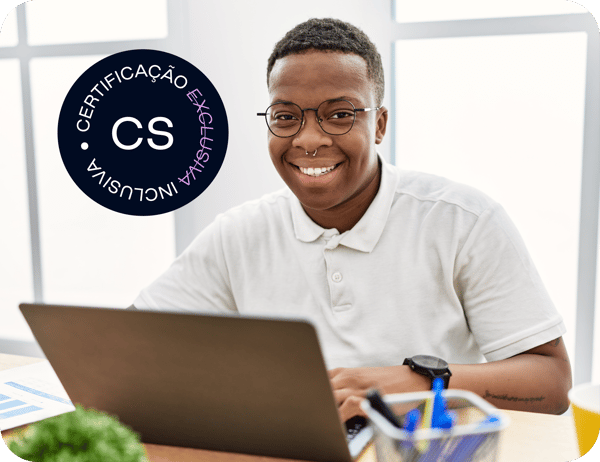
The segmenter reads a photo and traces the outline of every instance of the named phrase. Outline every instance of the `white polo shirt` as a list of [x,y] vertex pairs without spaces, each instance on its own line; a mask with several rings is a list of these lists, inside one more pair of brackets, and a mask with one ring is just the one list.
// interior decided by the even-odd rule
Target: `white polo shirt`
[[359,222],[350,230],[340,235],[337,230],[321,228],[307,216],[297,198],[287,188],[232,209],[218,216],[156,281],[142,291],[134,303],[136,308],[277,315],[308,318],[315,324],[328,368],[399,365],[406,358],[420,353],[438,356],[452,363],[473,363],[503,359],[560,337],[566,329],[545,288],[515,227],[499,205],[475,189],[432,175],[401,170],[382,161],[381,185],[375,199]]

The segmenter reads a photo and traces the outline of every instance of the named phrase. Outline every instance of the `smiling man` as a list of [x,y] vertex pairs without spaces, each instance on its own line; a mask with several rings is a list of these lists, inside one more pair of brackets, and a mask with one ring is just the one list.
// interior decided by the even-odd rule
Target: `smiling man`
[[299,54],[291,54],[276,60],[270,68],[269,89],[272,104],[265,115],[270,132],[269,147],[271,158],[278,172],[302,205],[304,210],[314,222],[325,228],[334,228],[342,233],[352,228],[362,217],[379,190],[380,168],[375,146],[382,141],[386,129],[387,111],[376,99],[374,84],[368,73],[365,60],[356,54],[309,50]]
[[384,86],[380,55],[366,35],[354,26],[334,19],[312,19],[293,28],[276,46],[268,62],[267,76],[270,104],[260,115],[267,120],[270,156],[277,171],[289,188],[235,208],[217,217],[159,279],[143,290],[133,304],[139,308],[169,308],[250,314],[302,315],[311,319],[317,328],[342,421],[362,413],[358,404],[372,386],[385,393],[429,390],[433,376],[442,376],[447,386],[474,391],[499,407],[560,414],[568,407],[567,392],[571,385],[570,365],[561,336],[566,331],[514,226],[498,204],[476,190],[436,176],[402,170],[386,163],[375,150],[385,135],[388,113],[382,105]]

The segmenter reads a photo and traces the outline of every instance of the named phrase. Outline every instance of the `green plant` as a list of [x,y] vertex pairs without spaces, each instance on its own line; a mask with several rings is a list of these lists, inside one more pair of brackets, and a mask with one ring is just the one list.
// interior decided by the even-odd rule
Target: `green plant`
[[26,460],[34,462],[147,462],[148,460],[143,446],[138,435],[129,428],[119,422],[116,418],[92,409],[85,409],[77,404],[75,411],[49,418],[31,425],[19,436],[12,440],[9,444],[9,449],[16,455]]

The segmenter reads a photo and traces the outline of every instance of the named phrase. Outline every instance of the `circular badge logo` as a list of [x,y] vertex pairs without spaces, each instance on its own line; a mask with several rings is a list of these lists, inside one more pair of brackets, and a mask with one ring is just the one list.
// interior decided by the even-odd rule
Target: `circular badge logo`
[[152,50],[131,50],[109,56],[90,67],[72,86],[61,108],[58,126],[58,139],[61,156],[67,170],[73,180],[84,193],[100,205],[120,213],[143,216],[160,214],[175,210],[199,196],[215,178],[224,160],[228,141],[228,124],[224,106],[217,91],[207,77],[189,62],[169,53]]

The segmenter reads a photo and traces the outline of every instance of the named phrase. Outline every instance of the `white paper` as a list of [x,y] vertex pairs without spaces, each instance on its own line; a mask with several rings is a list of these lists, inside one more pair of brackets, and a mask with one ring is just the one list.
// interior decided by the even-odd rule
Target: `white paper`
[[61,383],[47,360],[32,364],[6,370],[0,372],[0,430],[5,430],[41,420],[67,412],[73,411],[75,409]]

